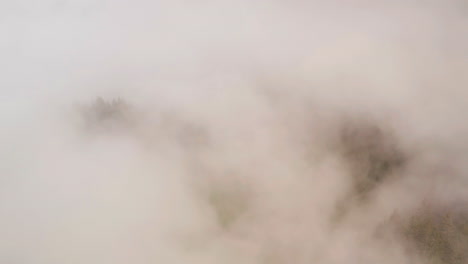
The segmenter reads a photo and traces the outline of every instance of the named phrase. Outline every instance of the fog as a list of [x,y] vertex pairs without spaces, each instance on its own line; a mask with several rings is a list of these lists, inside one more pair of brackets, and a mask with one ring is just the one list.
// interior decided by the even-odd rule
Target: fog
[[[398,232],[398,218],[406,219],[423,206],[459,210],[468,202],[468,127],[466,120],[468,93],[468,6],[466,1],[446,0],[311,1],[261,0],[156,0],[114,1],[104,0],[16,1],[0,0],[0,263],[148,264],[153,263],[352,264],[437,263]],[[120,97],[127,107],[111,118],[99,119],[99,112]],[[466,254],[449,263],[462,263],[468,259]],[[466,236],[460,245],[468,247]]]

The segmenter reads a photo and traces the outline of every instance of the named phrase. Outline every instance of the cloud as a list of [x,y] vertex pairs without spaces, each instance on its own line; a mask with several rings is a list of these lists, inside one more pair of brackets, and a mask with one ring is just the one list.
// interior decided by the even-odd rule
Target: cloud
[[[48,1],[0,2],[0,92],[0,160],[1,189],[0,196],[0,261],[7,263],[233,263],[429,263],[419,251],[407,246],[388,221],[396,213],[410,216],[425,200],[448,208],[466,202],[465,107],[467,23],[466,9],[461,1],[283,1]],[[121,97],[131,106],[128,110],[129,125],[117,126],[97,124],[92,130],[80,111],[89,108],[98,96],[108,101]],[[391,152],[400,154],[404,162],[394,163]],[[364,181],[367,195],[358,195]],[[374,182],[367,186],[369,174]]]

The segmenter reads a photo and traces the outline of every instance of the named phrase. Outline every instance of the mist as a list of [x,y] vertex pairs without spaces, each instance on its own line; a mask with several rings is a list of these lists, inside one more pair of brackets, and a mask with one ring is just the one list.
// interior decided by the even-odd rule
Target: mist
[[[0,263],[147,264],[151,263],[342,264],[405,264],[466,263],[468,243],[468,193],[468,126],[466,122],[468,91],[468,5],[464,0],[390,1],[290,1],[134,0],[5,1],[0,1]],[[422,215],[449,215],[451,226],[464,226],[460,236],[451,233],[439,251],[412,238],[420,211]]]

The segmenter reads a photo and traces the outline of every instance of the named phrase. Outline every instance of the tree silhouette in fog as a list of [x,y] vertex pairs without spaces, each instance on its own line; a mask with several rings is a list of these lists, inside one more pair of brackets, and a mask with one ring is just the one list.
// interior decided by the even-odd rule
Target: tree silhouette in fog
[[94,102],[81,108],[81,112],[87,127],[93,129],[107,129],[111,128],[124,126],[129,125],[131,120],[130,115],[130,107],[128,103],[121,98],[113,99],[109,101],[104,100],[102,97],[97,97]]

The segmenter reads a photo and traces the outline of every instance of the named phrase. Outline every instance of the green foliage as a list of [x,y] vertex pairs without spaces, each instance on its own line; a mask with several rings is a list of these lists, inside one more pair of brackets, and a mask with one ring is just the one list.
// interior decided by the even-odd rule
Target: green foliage
[[349,169],[349,174],[351,178],[351,188],[337,204],[335,213],[332,217],[331,222],[336,223],[342,220],[353,207],[359,206],[366,202],[371,194],[382,184],[398,175],[396,171],[402,169],[407,161],[408,157],[400,147],[396,138],[391,132],[391,130],[371,121],[367,120],[348,118],[342,122],[338,130],[338,136],[337,140],[339,153],[341,154]]
[[468,215],[457,210],[445,210],[437,209],[426,206],[420,210],[406,220],[401,226],[402,231],[406,240],[416,247],[421,254],[430,260],[431,263],[436,264],[442,263],[447,264],[461,264],[468,263]]
[[399,147],[396,138],[391,133],[389,129],[385,130],[381,127],[371,122],[351,119],[345,122],[341,130],[339,141],[341,146],[341,150],[343,155],[348,162],[351,171],[350,172],[353,178],[353,184],[354,192],[357,196],[364,197],[392,175],[393,172],[403,166],[407,158],[403,152]]

